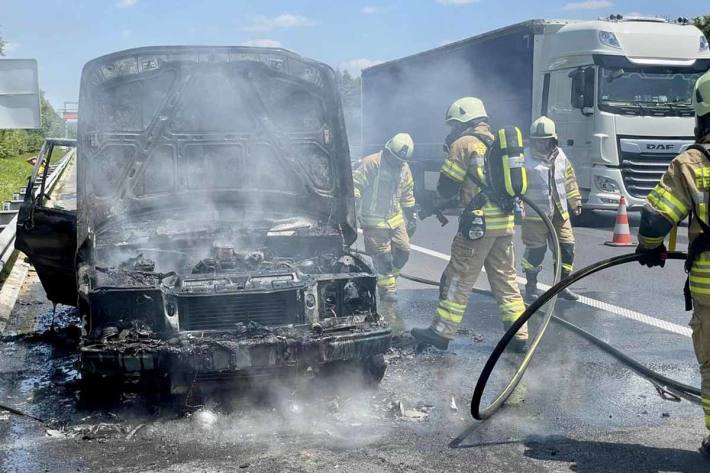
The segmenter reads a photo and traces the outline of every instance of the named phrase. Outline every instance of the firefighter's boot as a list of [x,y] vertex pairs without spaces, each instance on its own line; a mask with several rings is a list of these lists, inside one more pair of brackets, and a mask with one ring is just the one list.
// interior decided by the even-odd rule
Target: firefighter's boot
[[710,460],[710,435],[703,440],[699,449],[700,452],[709,460]]
[[442,336],[429,327],[425,329],[417,328],[412,329],[411,333],[415,340],[417,347],[417,352],[421,351],[427,347],[432,346],[442,351],[448,349],[449,339]]
[[[575,301],[579,299],[579,295],[572,291],[568,288],[566,288],[560,292],[559,296],[566,300]],[[570,272],[564,271],[563,271],[561,276],[561,280],[563,280],[570,276]]]
[[540,292],[538,288],[537,281],[538,272],[528,271],[527,270],[526,274],[525,297],[525,301],[528,305],[533,303],[540,295]]

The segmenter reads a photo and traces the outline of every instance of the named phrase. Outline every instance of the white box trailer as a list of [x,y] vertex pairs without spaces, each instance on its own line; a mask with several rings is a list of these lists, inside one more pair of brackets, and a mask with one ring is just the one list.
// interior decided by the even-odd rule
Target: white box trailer
[[671,159],[693,141],[694,120],[691,97],[695,80],[710,67],[710,54],[707,40],[697,28],[685,20],[669,21],[658,18],[625,18],[614,16],[597,21],[535,20],[517,24],[401,59],[374,66],[363,71],[363,146],[365,154],[379,148],[393,132],[408,131],[415,140],[414,170],[418,193],[430,189],[443,157],[442,144],[447,133],[443,118],[448,105],[458,97],[471,95],[483,98],[494,127],[516,124],[526,133],[532,120],[539,115],[547,115],[557,123],[561,145],[574,164],[582,191],[585,208],[615,210],[622,194],[632,210],[641,207],[648,192],[655,186]]

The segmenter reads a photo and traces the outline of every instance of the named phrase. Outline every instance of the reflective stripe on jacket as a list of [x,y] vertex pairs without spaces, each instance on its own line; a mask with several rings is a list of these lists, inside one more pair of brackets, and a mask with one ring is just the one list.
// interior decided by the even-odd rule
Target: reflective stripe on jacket
[[[644,210],[652,215],[663,217],[655,219],[656,226],[664,227],[664,232],[645,224],[643,218],[639,233],[639,242],[643,247],[654,248],[662,244],[668,230],[679,223],[692,211],[693,215],[688,232],[691,244],[702,232],[697,219],[701,219],[706,224],[710,223],[708,212],[708,201],[710,194],[710,161],[698,150],[690,149],[674,158],[658,185],[649,193]],[[691,293],[694,298],[699,298],[710,304],[710,250],[700,254],[691,268],[689,279]],[[704,145],[709,149],[710,145]]]
[[395,228],[405,222],[402,208],[414,207],[415,203],[414,194],[414,181],[408,164],[404,163],[399,167],[390,167],[382,164],[382,151],[363,158],[361,164],[353,174],[355,199],[361,199],[361,214],[360,218],[363,226],[378,228]]

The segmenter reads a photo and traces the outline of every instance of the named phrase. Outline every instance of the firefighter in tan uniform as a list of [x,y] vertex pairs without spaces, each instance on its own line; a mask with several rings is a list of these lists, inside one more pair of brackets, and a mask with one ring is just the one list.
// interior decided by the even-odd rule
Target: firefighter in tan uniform
[[[415,328],[411,332],[420,348],[430,345],[442,350],[448,349],[449,342],[455,335],[464,315],[471,291],[483,267],[485,267],[492,291],[497,301],[504,325],[509,326],[521,315],[525,308],[516,280],[513,243],[514,223],[513,211],[504,211],[492,202],[486,200],[481,209],[485,222],[485,233],[474,239],[466,238],[461,230],[461,224],[452,244],[450,261],[441,278],[438,305],[431,326],[425,329]],[[479,98],[465,97],[454,102],[447,112],[446,121],[452,130],[446,141],[448,156],[441,168],[438,186],[438,197],[444,202],[458,196],[458,206],[467,207],[482,192],[476,181],[485,182],[484,168],[486,151],[494,140],[483,103]],[[527,326],[517,333],[511,346],[519,350],[524,350],[527,342]]]
[[[525,154],[528,182],[527,197],[542,210],[546,212],[552,222],[560,242],[562,270],[562,279],[566,278],[573,270],[575,241],[570,220],[569,209],[576,215],[581,215],[581,198],[574,170],[563,150],[559,147],[555,124],[551,119],[541,116],[533,122],[530,129],[530,148]],[[547,228],[540,217],[531,209],[526,209],[522,227],[522,239],[526,248],[522,262],[522,267],[526,274],[525,300],[531,304],[540,294],[537,285],[537,277],[540,272],[549,241]],[[578,296],[569,289],[565,289],[559,296],[569,300],[577,300]]]
[[378,277],[378,291],[380,299],[380,311],[396,333],[403,330],[403,324],[396,314],[397,291],[396,284],[399,273],[408,260],[410,252],[409,239],[416,229],[416,219],[413,176],[407,162],[413,154],[414,144],[409,134],[399,133],[390,139],[380,152],[365,157],[358,168],[353,174],[354,191],[362,227],[366,253],[372,257]]
[[[709,204],[710,194],[710,71],[699,78],[695,86],[693,101],[696,113],[696,144],[675,158],[657,186],[649,193],[646,204],[642,212],[639,230],[639,245],[636,252],[642,255],[639,263],[649,266],[664,266],[667,254],[663,241],[666,235],[690,213],[689,237],[690,241],[686,268],[689,272],[685,293],[687,310],[694,309],[690,324],[693,332],[692,338],[701,373],[702,385],[702,399],[706,426],[710,431],[710,226]],[[710,435],[702,443],[700,451],[710,458]]]

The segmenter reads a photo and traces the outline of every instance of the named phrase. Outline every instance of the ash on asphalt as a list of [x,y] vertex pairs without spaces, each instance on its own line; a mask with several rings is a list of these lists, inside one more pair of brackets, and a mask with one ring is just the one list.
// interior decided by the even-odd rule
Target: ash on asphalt
[[[506,407],[489,422],[472,424],[469,413],[470,394],[485,360],[503,332],[494,300],[474,295],[461,330],[448,352],[429,350],[416,356],[411,348],[392,350],[387,356],[389,367],[379,389],[369,389],[353,379],[309,380],[293,383],[276,381],[263,391],[222,394],[186,412],[157,403],[145,396],[126,394],[118,403],[91,407],[80,402],[77,349],[63,337],[47,336],[49,312],[41,317],[39,335],[6,337],[0,345],[0,401],[47,420],[46,425],[0,412],[0,464],[6,471],[82,471],[107,470],[136,471],[232,471],[235,465],[249,471],[332,470],[336,464],[345,471],[429,470],[434,458],[442,471],[473,464],[491,464],[491,471],[520,471],[521,466],[551,461],[550,447],[565,454],[566,463],[581,444],[568,443],[556,448],[561,435],[567,439],[619,429],[659,427],[667,420],[697,414],[691,406],[659,402],[650,385],[553,326],[527,376]],[[408,328],[427,325],[436,306],[436,289],[412,289],[401,291],[400,311]],[[55,333],[72,333],[71,324],[55,323]],[[76,313],[66,313],[60,320],[76,323]],[[510,470],[499,462],[504,456],[512,461]],[[679,364],[670,362],[666,368],[673,372]]]

